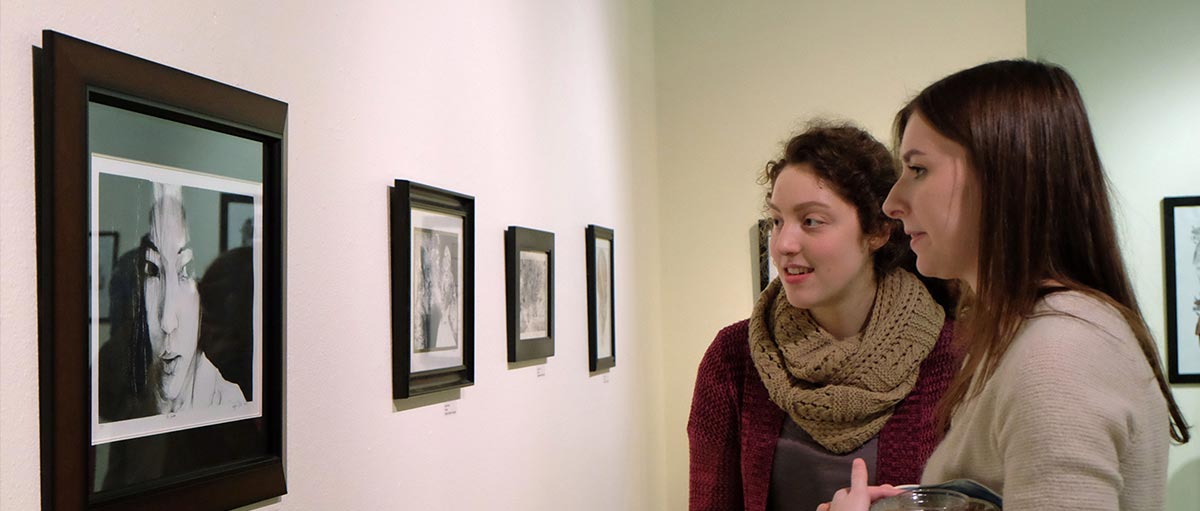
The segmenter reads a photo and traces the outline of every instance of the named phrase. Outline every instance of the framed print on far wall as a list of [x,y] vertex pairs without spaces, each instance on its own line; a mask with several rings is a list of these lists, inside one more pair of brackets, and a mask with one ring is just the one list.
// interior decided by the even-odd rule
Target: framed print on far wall
[[595,225],[589,225],[586,230],[587,277],[589,340],[589,370],[594,372],[615,366],[615,327],[614,315],[615,303],[613,230]]
[[554,356],[554,233],[514,226],[510,226],[505,234],[508,362],[516,362]]
[[[39,346],[42,510],[216,510],[236,508],[285,494],[283,415],[284,178],[283,171],[286,103],[54,32],[44,31],[42,48],[35,51],[36,86]],[[234,193],[254,204],[252,245],[222,252],[219,248],[221,194]]]
[[393,399],[399,399],[472,385],[474,376],[474,197],[405,180],[397,180],[390,190],[391,231]]
[[778,276],[777,269],[770,259],[770,239],[772,232],[772,219],[760,219],[757,224],[757,257],[758,279],[758,288],[759,292],[765,290],[772,280]]
[[1166,301],[1168,378],[1170,383],[1200,383],[1200,196],[1188,197],[1170,197],[1163,200],[1164,269]]

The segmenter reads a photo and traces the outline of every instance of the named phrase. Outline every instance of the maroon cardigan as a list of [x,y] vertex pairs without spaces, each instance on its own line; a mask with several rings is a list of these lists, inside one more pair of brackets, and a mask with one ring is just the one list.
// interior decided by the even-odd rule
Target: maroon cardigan
[[[690,447],[690,510],[763,511],[766,507],[776,445],[786,413],[771,401],[749,354],[748,319],[721,329],[700,363],[687,430]],[[918,379],[910,394],[900,403],[879,433],[876,478],[877,484],[905,484],[918,482],[925,463],[942,437],[935,427],[935,407],[962,361],[951,344],[952,322],[947,320],[932,351],[921,364]]]

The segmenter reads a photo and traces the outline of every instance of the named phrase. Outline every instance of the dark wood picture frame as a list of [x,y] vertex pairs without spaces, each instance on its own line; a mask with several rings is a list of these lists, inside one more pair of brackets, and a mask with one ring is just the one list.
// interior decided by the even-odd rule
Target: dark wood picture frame
[[[554,233],[515,226],[510,226],[505,233],[507,319],[508,362],[517,362],[554,356]],[[522,252],[533,252],[545,254],[546,262],[545,272],[540,277],[544,282],[546,295],[544,299],[545,307],[545,335],[534,334],[532,337],[522,338],[522,311],[529,297],[522,294],[522,277],[525,272],[522,256]]]
[[[286,494],[283,454],[284,323],[282,301],[284,294],[284,193],[283,149],[287,104],[186,72],[51,31],[43,31],[42,48],[34,48],[37,169],[38,300],[42,499],[43,510],[129,510],[136,509],[207,510],[230,509]],[[263,218],[262,387],[261,417],[195,428],[181,432],[225,435],[227,428],[248,428],[259,431],[251,455],[215,465],[191,466],[166,477],[153,478],[121,487],[95,490],[96,451],[89,428],[93,418],[89,336],[89,208],[90,198],[89,107],[94,103],[246,140],[261,145]],[[173,445],[197,446],[174,442],[191,437],[174,432],[147,436]]]
[[[614,234],[612,229],[589,224],[586,229],[586,265],[588,304],[589,346],[589,371],[594,372],[615,367],[616,344],[615,299],[615,250],[613,242]],[[598,249],[604,245],[608,247],[608,260],[605,262],[598,257]],[[607,305],[607,315],[602,313]]]
[[[1200,233],[1200,196],[1164,198],[1162,202],[1164,253],[1164,276],[1168,379],[1169,383],[1188,384],[1200,383],[1200,371],[1186,372],[1181,368],[1185,343],[1192,343],[1191,348],[1200,347],[1200,266],[1192,271],[1186,271],[1177,264],[1178,258],[1191,259],[1193,264],[1200,265]],[[1188,225],[1179,223],[1176,212],[1185,208],[1195,211]],[[1195,323],[1182,320],[1188,316],[1180,314],[1179,310],[1189,308],[1196,311]],[[1176,233],[1180,226],[1187,232],[1191,227],[1191,234],[1196,240],[1177,239]],[[1200,360],[1192,360],[1193,365]],[[1199,350],[1188,349],[1194,353]],[[1186,306],[1192,301],[1191,307]],[[1182,277],[1189,274],[1187,279]]]
[[[392,329],[393,399],[400,399],[473,385],[474,379],[474,256],[475,202],[472,196],[404,180],[396,180],[390,191],[390,225]],[[461,293],[454,298],[461,307],[456,349],[461,349],[461,363],[433,369],[421,369],[414,327],[423,327],[413,318],[422,308],[414,296],[420,288],[417,276],[413,274],[414,265],[424,265],[422,254],[414,250],[415,229],[419,228],[413,214],[418,213],[459,219],[457,243],[461,253],[460,264],[451,265],[462,269],[457,275],[449,274],[461,286]],[[448,268],[442,267],[436,270],[441,277],[447,275]],[[426,342],[435,343],[430,337]]]

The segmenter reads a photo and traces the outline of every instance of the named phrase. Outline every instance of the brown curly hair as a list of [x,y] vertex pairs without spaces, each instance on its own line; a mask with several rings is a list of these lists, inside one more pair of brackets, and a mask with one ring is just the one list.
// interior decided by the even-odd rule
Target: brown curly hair
[[777,177],[788,166],[808,164],[821,181],[832,187],[836,194],[856,208],[862,234],[868,236],[890,230],[889,240],[872,255],[875,275],[879,278],[904,265],[906,257],[910,254],[905,235],[899,221],[888,218],[882,211],[882,205],[897,177],[897,169],[890,151],[867,132],[851,123],[815,120],[808,123],[805,130],[787,141],[782,154],[778,159],[768,162],[759,179],[759,184],[766,186],[764,212]]

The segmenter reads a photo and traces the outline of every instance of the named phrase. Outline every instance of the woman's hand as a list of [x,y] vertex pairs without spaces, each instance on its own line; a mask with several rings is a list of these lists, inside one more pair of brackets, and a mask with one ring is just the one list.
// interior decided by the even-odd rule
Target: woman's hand
[[851,480],[851,486],[837,491],[834,495],[832,501],[818,506],[817,511],[867,511],[873,501],[896,495],[904,491],[890,485],[868,486],[868,472],[864,461],[860,458],[856,458],[852,463]]

